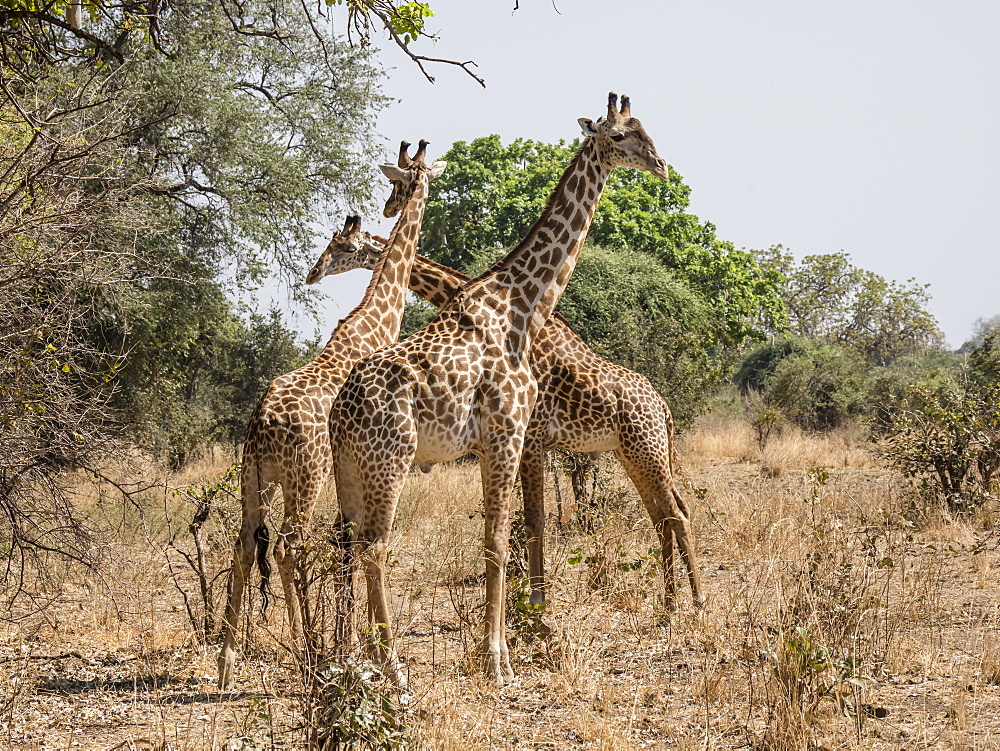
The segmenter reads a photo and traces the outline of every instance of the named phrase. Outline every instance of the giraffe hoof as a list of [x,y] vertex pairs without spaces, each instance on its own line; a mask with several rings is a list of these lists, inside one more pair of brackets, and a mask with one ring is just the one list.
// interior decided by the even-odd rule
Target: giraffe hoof
[[508,661],[503,659],[495,653],[487,652],[482,652],[479,656],[480,668],[483,674],[494,681],[499,688],[516,682],[516,676]]
[[235,676],[231,673],[223,675],[220,674],[218,682],[218,690],[225,692],[232,692],[236,687],[236,683]]
[[220,691],[232,691],[235,687],[236,683],[235,676],[235,653],[224,653],[218,658],[218,670],[219,676],[217,685]]

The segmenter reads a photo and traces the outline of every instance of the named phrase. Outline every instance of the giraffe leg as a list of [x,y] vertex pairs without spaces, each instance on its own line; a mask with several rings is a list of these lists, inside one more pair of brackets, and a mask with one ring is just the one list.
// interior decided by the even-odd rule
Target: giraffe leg
[[408,685],[394,647],[394,637],[386,594],[384,577],[389,545],[381,537],[370,541],[363,541],[364,546],[361,556],[365,570],[366,581],[368,590],[368,606],[369,620],[372,630],[372,643],[374,656],[399,689],[408,692]]
[[480,650],[486,672],[501,685],[516,678],[511,666],[505,636],[505,577],[510,529],[510,503],[514,478],[517,470],[522,441],[516,436],[494,442],[480,462],[484,489],[485,527],[486,601],[484,635]]
[[661,557],[664,580],[664,607],[669,612],[676,611],[676,597],[677,591],[675,554],[674,545],[675,537],[662,510],[658,508],[656,514],[650,513],[651,519],[656,519],[654,523],[660,543]]
[[280,530],[274,548],[274,555],[279,572],[288,615],[292,642],[296,648],[302,645],[302,623],[299,597],[294,576],[295,556],[291,549],[298,540],[298,525],[296,520],[286,518]]
[[544,570],[544,529],[545,519],[544,496],[544,454],[538,442],[526,439],[519,469],[524,505],[525,530],[527,539],[530,591],[530,604],[535,605],[545,604],[546,600]]
[[354,571],[356,564],[357,533],[363,516],[362,492],[357,468],[349,452],[344,450],[338,454],[336,470],[336,483],[340,517],[337,530],[337,542],[340,552],[336,580],[336,639],[340,649],[347,650],[355,643],[357,635],[353,626],[353,615],[355,606],[354,589]]
[[356,525],[341,514],[337,521],[332,542],[338,553],[334,575],[335,597],[335,643],[338,649],[345,652],[354,644],[356,636],[353,626],[352,615],[355,607],[354,594],[354,551],[355,543],[352,532]]
[[374,657],[400,690],[408,691],[407,682],[395,649],[385,580],[388,544],[397,505],[408,472],[416,455],[418,436],[413,413],[412,393],[416,379],[409,368],[396,364],[379,386],[355,394],[342,390],[330,419],[330,441],[334,451],[341,511],[345,518],[357,520],[357,553],[364,570],[368,599],[368,620]]
[[[366,495],[365,516],[359,532],[361,549],[360,556],[364,569],[367,587],[369,625],[371,629],[374,656],[399,689],[407,692],[408,687],[400,662],[394,648],[394,638],[385,582],[385,574],[388,551],[388,539],[394,517],[395,505],[401,492],[405,477],[404,473],[397,473],[388,484],[381,487],[378,492]],[[366,513],[375,508],[379,510],[376,514]]]
[[638,491],[659,539],[663,577],[664,595],[663,599],[664,607],[667,612],[672,612],[676,610],[676,594],[677,590],[674,551],[673,547],[674,535],[668,519],[661,505],[657,501],[657,494],[655,488],[646,483],[642,477],[636,477],[633,473],[629,472],[631,478]]
[[394,519],[396,507],[405,482],[405,478],[416,451],[417,439],[415,428],[411,420],[409,430],[393,422],[375,434],[370,443],[384,447],[377,452],[372,452],[369,446],[364,447],[363,462],[359,461],[359,452],[351,450],[363,490],[363,517],[358,530],[359,554],[364,569],[367,588],[369,623],[372,635],[374,656],[399,689],[408,692],[408,685],[395,649],[390,610],[386,592],[385,575],[388,552],[388,541]]
[[704,604],[704,596],[698,568],[696,564],[693,537],[691,530],[689,510],[675,483],[671,480],[671,489],[674,506],[677,511],[675,517],[674,534],[688,573],[694,604],[698,608],[702,608]]
[[313,624],[305,623],[304,615],[307,602],[307,576],[299,559],[301,546],[308,529],[310,520],[321,490],[329,473],[321,469],[297,480],[287,480],[282,486],[285,503],[285,517],[273,552],[281,579],[288,614],[292,643],[297,646],[306,646],[306,638],[314,638],[315,634],[307,633]]
[[677,490],[670,472],[670,464],[665,452],[650,447],[648,441],[642,440],[626,445],[618,452],[619,458],[637,489],[660,539],[662,560],[664,569],[664,604],[668,611],[676,608],[676,581],[673,544],[676,539],[691,584],[694,603],[698,608],[703,604],[703,598],[687,507]]
[[246,581],[252,570],[256,545],[255,532],[262,526],[264,510],[271,504],[275,491],[270,481],[266,481],[255,460],[245,458],[241,476],[242,523],[234,547],[234,556],[223,623],[223,643],[218,660],[218,687],[223,690],[231,690],[235,684],[236,640]]

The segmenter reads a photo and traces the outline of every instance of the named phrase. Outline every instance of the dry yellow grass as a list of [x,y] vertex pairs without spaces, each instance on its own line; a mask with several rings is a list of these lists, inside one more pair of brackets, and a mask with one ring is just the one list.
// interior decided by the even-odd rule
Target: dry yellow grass
[[787,469],[800,469],[812,466],[822,466],[836,468],[858,468],[875,466],[875,458],[867,448],[860,430],[852,426],[827,434],[818,435],[805,433],[794,426],[787,425],[769,437],[764,446],[760,446],[752,428],[745,420],[711,415],[698,421],[694,430],[681,436],[679,440],[687,466],[692,467],[715,463],[735,461],[758,464],[767,472],[776,475]]
[[[681,440],[683,493],[690,498],[708,606],[696,613],[682,584],[678,613],[662,612],[654,535],[629,483],[611,458],[605,459],[586,529],[576,522],[560,528],[551,514],[546,544],[551,601],[544,618],[553,635],[539,640],[529,618],[511,616],[508,635],[519,683],[501,690],[468,671],[467,655],[478,635],[482,611],[482,519],[478,467],[468,462],[412,473],[401,501],[392,543],[391,593],[399,640],[415,696],[405,715],[413,746],[430,749],[593,749],[1000,748],[1000,656],[994,640],[1000,611],[996,576],[998,556],[992,516],[956,521],[916,501],[901,477],[878,467],[855,434],[818,438],[785,431],[760,448],[748,427],[736,421],[705,421]],[[239,691],[231,697],[214,693],[215,647],[197,642],[178,585],[196,602],[196,581],[164,544],[172,530],[184,546],[190,509],[181,496],[152,489],[131,505],[89,492],[82,501],[119,531],[100,576],[63,572],[53,605],[4,629],[0,646],[7,673],[0,681],[0,743],[13,748],[299,748],[304,737],[302,685],[288,651],[281,602],[261,625],[259,608],[251,607]],[[226,566],[236,504],[224,499],[209,535],[215,570]],[[174,478],[146,466],[143,477],[168,479],[173,486],[216,480],[230,459],[222,453]],[[329,493],[319,511],[334,513]]]

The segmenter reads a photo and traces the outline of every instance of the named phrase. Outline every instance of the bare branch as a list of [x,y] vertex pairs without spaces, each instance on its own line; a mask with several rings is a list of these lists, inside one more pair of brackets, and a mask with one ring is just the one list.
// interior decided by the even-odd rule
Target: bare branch
[[[444,58],[434,58],[416,54],[410,50],[409,43],[393,30],[392,25],[393,15],[398,15],[395,7],[389,4],[390,10],[380,7],[372,0],[359,0],[359,5],[367,9],[379,19],[393,41],[418,67],[427,80],[433,84],[435,80],[434,76],[430,75],[423,64],[425,62],[437,63],[457,66],[463,70],[485,89],[486,85],[485,80],[472,71],[470,67],[478,67],[477,63],[471,60],[462,62]],[[431,39],[432,36],[421,31],[419,35]]]
[[91,44],[100,52],[111,57],[121,63],[124,59],[121,53],[113,46],[83,29],[77,29],[62,19],[44,11],[32,11],[0,10],[0,24],[12,20],[23,20],[28,19],[60,28]]
[[259,29],[251,25],[239,23],[227,5],[226,0],[219,0],[219,5],[226,17],[229,21],[234,32],[238,33],[245,36],[268,38],[281,42],[292,38],[292,34],[282,34],[277,28],[265,29]]

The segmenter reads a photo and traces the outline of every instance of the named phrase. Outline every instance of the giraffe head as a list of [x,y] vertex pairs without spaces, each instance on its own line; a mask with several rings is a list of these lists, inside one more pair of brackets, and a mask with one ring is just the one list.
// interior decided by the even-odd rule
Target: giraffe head
[[392,183],[392,191],[385,204],[383,213],[385,217],[390,218],[397,215],[407,204],[415,189],[418,178],[422,172],[428,172],[428,180],[433,180],[443,172],[447,163],[443,161],[434,162],[429,168],[425,163],[426,148],[429,142],[421,139],[416,153],[412,159],[407,153],[410,144],[405,141],[401,142],[397,165],[387,164],[379,164],[379,168]]
[[578,121],[586,136],[596,139],[602,160],[610,167],[623,166],[645,170],[657,177],[666,179],[669,175],[667,164],[659,155],[653,142],[638,119],[632,117],[630,111],[630,101],[628,96],[622,95],[620,110],[618,106],[618,96],[613,92],[609,94],[607,116],[599,119],[596,123],[588,118],[580,118]]
[[344,228],[334,236],[306,278],[306,284],[314,284],[327,275],[340,273],[364,266],[373,268],[384,251],[384,243],[377,242],[369,233],[361,231],[361,220],[358,215],[347,216]]

